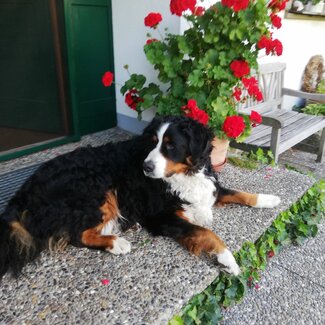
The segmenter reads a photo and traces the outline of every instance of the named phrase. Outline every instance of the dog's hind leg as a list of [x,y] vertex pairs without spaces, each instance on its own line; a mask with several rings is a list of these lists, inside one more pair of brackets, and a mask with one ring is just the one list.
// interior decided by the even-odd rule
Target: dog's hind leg
[[218,206],[222,206],[233,203],[238,204],[249,206],[257,208],[273,208],[277,206],[281,201],[279,197],[277,196],[266,194],[255,194],[228,189],[220,188],[218,194],[217,199],[215,205]]
[[131,249],[131,244],[126,240],[116,235],[120,232],[119,227],[118,219],[122,218],[119,211],[116,196],[113,192],[108,192],[105,197],[105,201],[100,208],[102,215],[102,222],[96,226],[92,228],[87,229],[81,233],[81,243],[86,246],[94,248],[103,248],[111,253],[117,255],[129,253]]

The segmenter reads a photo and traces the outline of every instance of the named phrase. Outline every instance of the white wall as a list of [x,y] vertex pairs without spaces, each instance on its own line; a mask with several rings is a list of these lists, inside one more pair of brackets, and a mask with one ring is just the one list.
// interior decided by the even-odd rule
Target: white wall
[[[124,102],[124,98],[120,92],[120,88],[129,77],[128,72],[122,67],[128,63],[130,73],[136,73],[143,74],[147,77],[148,81],[157,81],[156,77],[157,75],[152,66],[147,60],[143,51],[143,47],[149,37],[146,36],[148,32],[155,38],[160,39],[159,33],[149,28],[144,25],[144,18],[151,12],[161,12],[163,19],[159,26],[160,33],[164,34],[164,30],[167,26],[170,33],[179,33],[180,29],[180,19],[175,16],[171,16],[169,8],[169,0],[112,0],[114,52],[116,89],[117,111],[119,116],[137,117],[137,113],[130,109]],[[150,111],[143,114],[143,120],[150,121],[154,114],[154,111]]]

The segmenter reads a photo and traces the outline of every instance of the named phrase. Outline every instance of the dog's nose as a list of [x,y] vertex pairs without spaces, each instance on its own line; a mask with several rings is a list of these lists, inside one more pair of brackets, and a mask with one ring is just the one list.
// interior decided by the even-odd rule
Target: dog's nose
[[143,166],[143,168],[144,172],[149,173],[153,172],[154,168],[154,165],[152,161],[144,161]]

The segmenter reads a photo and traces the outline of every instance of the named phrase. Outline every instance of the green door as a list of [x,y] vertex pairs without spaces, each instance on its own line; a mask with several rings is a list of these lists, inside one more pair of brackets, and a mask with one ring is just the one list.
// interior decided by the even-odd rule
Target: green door
[[12,1],[0,0],[0,115],[0,153],[16,151],[24,147],[58,138],[68,134],[69,130],[65,108],[61,98],[59,86],[60,82],[60,74],[58,68],[59,43],[54,40],[58,37],[55,30],[56,22],[54,16],[56,9],[53,5],[53,0],[18,0]]
[[70,84],[73,110],[75,115],[75,120],[79,133],[82,135],[110,128],[116,125],[116,111],[114,87],[105,88],[102,84],[101,78],[105,71],[113,71],[113,65],[111,3],[107,0],[65,0],[64,3],[67,38]]

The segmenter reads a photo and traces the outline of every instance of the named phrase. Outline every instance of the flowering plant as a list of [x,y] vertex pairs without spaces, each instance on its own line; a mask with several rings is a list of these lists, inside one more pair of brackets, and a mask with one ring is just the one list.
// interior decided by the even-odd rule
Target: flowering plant
[[121,89],[121,93],[125,96],[125,102],[132,109],[136,110],[141,118],[141,113],[146,109],[156,106],[158,115],[173,115],[184,114],[209,125],[218,137],[232,138],[240,141],[250,134],[251,127],[261,122],[261,116],[255,111],[250,116],[239,115],[236,108],[240,102],[244,102],[248,97],[252,97],[257,101],[262,101],[263,95],[254,76],[258,67],[257,60],[260,49],[265,51],[266,55],[282,55],[282,43],[277,39],[273,39],[272,32],[275,28],[281,28],[281,18],[276,14],[285,8],[286,0],[223,0],[206,9],[195,0],[170,0],[170,10],[172,14],[185,17],[190,27],[181,35],[166,33],[165,37],[161,36],[159,25],[163,18],[161,14],[152,12],[144,20],[145,25],[153,30],[161,40],[157,39],[148,34],[149,39],[144,46],[145,55],[158,73],[158,78],[161,83],[169,85],[167,91],[162,91],[159,85],[152,83],[148,84],[145,76],[140,74],[131,74]]

